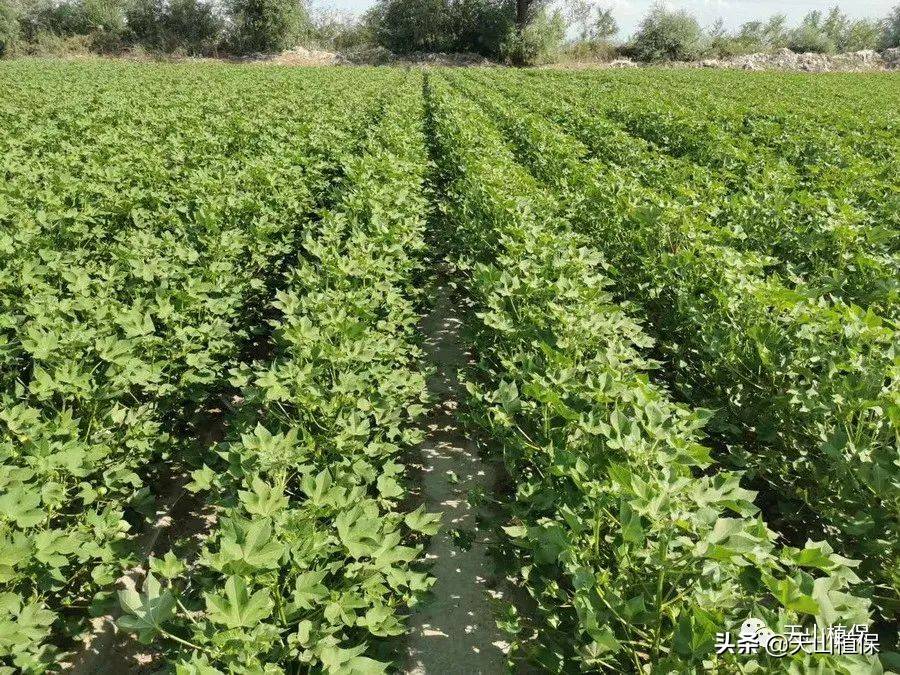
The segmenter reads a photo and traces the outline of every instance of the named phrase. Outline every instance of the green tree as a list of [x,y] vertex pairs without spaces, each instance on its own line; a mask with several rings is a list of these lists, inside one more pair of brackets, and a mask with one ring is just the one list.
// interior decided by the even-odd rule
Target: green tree
[[830,10],[821,25],[823,31],[837,52],[847,52],[878,48],[882,27],[878,21],[869,19],[852,20],[835,5]]
[[455,36],[453,50],[460,52],[471,52],[494,58],[498,57],[502,45],[508,34],[509,28],[514,22],[514,8],[510,0],[453,0],[449,6],[451,28]]
[[92,30],[98,30],[113,33],[122,32],[125,26],[125,7],[122,0],[83,0],[84,13]]
[[224,30],[224,19],[215,12],[214,6],[201,0],[132,0],[126,13],[126,19],[130,41],[150,49],[165,52],[181,51],[190,54],[206,54],[215,52]]
[[823,19],[822,11],[814,10],[806,15],[800,25],[790,32],[787,45],[792,51],[799,53],[811,52],[816,53],[833,53],[837,47],[827,31],[827,21]]
[[643,61],[690,60],[698,58],[703,50],[703,33],[696,19],[684,10],[670,11],[660,4],[655,4],[641,23],[630,49],[634,56]]
[[232,18],[231,46],[238,53],[269,52],[276,52],[295,46],[302,36],[310,34],[311,24],[307,10],[298,0],[229,0],[228,8]]
[[577,30],[579,41],[596,40],[607,40],[618,32],[618,26],[612,14],[612,10],[594,5],[590,0],[567,0],[566,5],[566,21]]
[[598,7],[596,17],[590,29],[590,36],[592,39],[605,40],[609,40],[618,33],[619,28],[610,8],[602,8]]
[[515,10],[511,0],[381,0],[370,12],[368,19],[377,43],[394,52],[405,53],[420,51],[442,51],[473,52],[492,57],[498,57],[511,29],[515,24]]
[[771,48],[785,47],[787,40],[787,17],[783,14],[776,14],[769,18],[763,27],[762,33],[764,44]]
[[524,26],[516,22],[515,27],[510,30],[506,39],[501,48],[501,56],[507,61],[515,65],[532,65],[552,61],[559,51],[565,37],[566,23],[560,11],[549,12],[543,8],[539,8]]
[[898,4],[892,10],[884,22],[884,26],[882,34],[880,47],[884,49],[900,47],[900,4]]
[[7,54],[18,40],[20,32],[18,12],[9,4],[4,0],[0,0],[0,56]]
[[418,51],[448,51],[455,41],[452,25],[450,7],[445,0],[381,0],[373,11],[372,17],[377,41],[386,48],[398,53],[408,53]]
[[840,42],[837,47],[839,51],[848,52],[871,49],[873,50],[878,49],[883,29],[882,22],[870,19],[861,19],[859,20],[850,22],[842,36]]

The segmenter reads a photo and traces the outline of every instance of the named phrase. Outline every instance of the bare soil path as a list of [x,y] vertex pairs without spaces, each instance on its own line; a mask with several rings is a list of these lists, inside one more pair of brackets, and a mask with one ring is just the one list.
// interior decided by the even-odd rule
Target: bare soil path
[[431,541],[427,554],[436,581],[432,589],[434,599],[415,608],[409,620],[406,673],[447,675],[451,673],[507,673],[504,636],[496,626],[490,597],[500,595],[488,549],[491,542],[491,529],[482,525],[490,514],[472,503],[471,497],[480,494],[490,494],[497,478],[495,467],[481,460],[472,441],[462,432],[456,415],[458,402],[465,393],[458,379],[458,371],[468,365],[469,357],[460,339],[461,319],[450,286],[441,277],[434,287],[434,309],[422,321],[420,328],[427,339],[425,347],[428,358],[438,369],[429,381],[429,390],[438,402],[426,422],[428,434],[420,449],[421,497],[428,512],[442,512],[442,529]]

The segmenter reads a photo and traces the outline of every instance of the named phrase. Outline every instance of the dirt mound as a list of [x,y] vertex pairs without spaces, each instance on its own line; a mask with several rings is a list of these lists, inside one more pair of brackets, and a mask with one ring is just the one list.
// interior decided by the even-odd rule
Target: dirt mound
[[882,51],[866,50],[832,55],[811,53],[797,53],[785,48],[771,52],[747,54],[727,59],[706,59],[697,61],[674,62],[658,64],[635,61],[628,58],[621,58],[605,63],[593,61],[589,62],[566,62],[544,66],[548,68],[576,69],[581,68],[631,68],[663,65],[672,68],[704,68],[739,69],[753,71],[778,70],[806,72],[864,72],[900,69],[900,47]]
[[338,65],[349,64],[348,60],[340,54],[328,51],[307,49],[301,45],[272,57],[270,61],[276,65],[303,66]]
[[384,48],[375,46],[356,49],[343,53],[311,49],[301,46],[276,54],[255,54],[236,59],[241,62],[292,66],[376,65],[389,65],[415,67],[448,67],[491,66],[497,64],[480,55],[468,53],[418,52],[407,54],[395,54]]
[[722,60],[715,59],[700,61],[696,66],[718,68],[737,68],[756,71],[765,70],[786,70],[806,72],[857,72],[882,70],[900,67],[900,49],[890,49],[880,53],[873,50],[866,50],[832,55],[811,53],[797,53],[785,48],[769,53],[755,53]]
[[726,63],[726,67],[737,67],[749,70],[760,70],[773,69],[796,70],[808,72],[825,72],[875,70],[884,67],[884,61],[880,53],[870,50],[866,50],[844,54],[830,55],[810,53],[795,53],[788,49],[779,49],[772,53],[751,54],[730,59]]
[[349,64],[351,62],[340,54],[328,51],[311,49],[302,46],[298,46],[280,53],[257,53],[228,60],[244,63],[293,66],[318,66],[341,65]]

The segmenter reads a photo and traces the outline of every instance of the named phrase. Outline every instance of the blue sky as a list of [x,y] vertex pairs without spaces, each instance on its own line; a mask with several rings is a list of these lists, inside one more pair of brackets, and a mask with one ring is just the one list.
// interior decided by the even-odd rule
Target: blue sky
[[[730,28],[735,28],[745,21],[766,18],[777,13],[784,13],[791,24],[798,22],[807,12],[817,9],[825,11],[835,3],[810,0],[668,0],[664,3],[671,8],[688,10],[696,16],[702,25],[710,25],[721,16]],[[654,0],[597,0],[600,6],[611,7],[620,29],[620,37],[626,37],[632,33]],[[891,8],[899,0],[853,0],[839,3],[846,14],[852,17],[882,17],[887,15]],[[374,0],[312,0],[313,8],[328,8],[347,13],[360,14],[374,4]]]

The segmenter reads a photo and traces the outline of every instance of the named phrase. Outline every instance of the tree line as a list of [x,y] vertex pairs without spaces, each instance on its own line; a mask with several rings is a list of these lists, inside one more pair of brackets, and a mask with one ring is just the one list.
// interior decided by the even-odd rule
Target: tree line
[[590,0],[568,0],[561,6],[542,0],[380,0],[361,17],[343,17],[314,9],[304,0],[0,0],[0,53],[38,54],[77,51],[116,52],[141,49],[154,53],[211,56],[277,52],[300,44],[347,53],[378,49],[400,54],[420,52],[467,52],[514,64],[531,64],[561,59],[610,58],[621,55],[644,61],[687,60],[709,57],[724,57],[785,47],[794,51],[829,53],[900,46],[900,4],[885,18],[851,19],[836,6],[827,12],[812,11],[797,25],[790,27],[784,14],[746,23],[730,32],[721,20],[706,29],[689,12],[653,5],[633,36],[624,41],[616,41],[618,27],[611,10],[591,4]]

